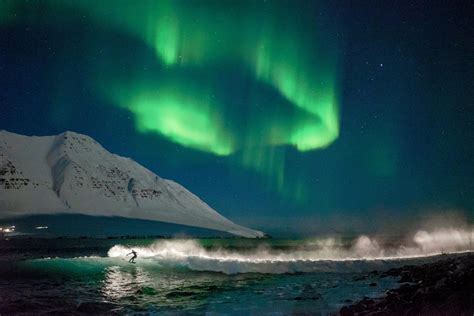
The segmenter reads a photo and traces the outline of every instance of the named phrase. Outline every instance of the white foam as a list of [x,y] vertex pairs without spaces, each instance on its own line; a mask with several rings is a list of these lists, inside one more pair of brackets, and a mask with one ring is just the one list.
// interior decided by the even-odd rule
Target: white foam
[[[199,271],[215,271],[227,273],[238,273],[249,272],[272,273],[300,272],[358,270],[363,266],[367,269],[367,262],[371,261],[372,266],[380,264],[388,260],[392,260],[432,256],[441,254],[468,251],[473,251],[474,230],[444,229],[429,231],[419,231],[415,233],[407,244],[394,247],[385,247],[376,239],[363,235],[358,237],[348,246],[343,244],[340,240],[332,238],[312,240],[291,250],[281,251],[273,249],[268,245],[263,245],[250,251],[233,251],[222,249],[206,249],[195,240],[190,239],[172,240],[160,240],[147,247],[135,247],[140,259],[152,260],[161,264],[180,264]],[[117,244],[108,251],[108,257],[124,257],[130,252],[131,248]]]

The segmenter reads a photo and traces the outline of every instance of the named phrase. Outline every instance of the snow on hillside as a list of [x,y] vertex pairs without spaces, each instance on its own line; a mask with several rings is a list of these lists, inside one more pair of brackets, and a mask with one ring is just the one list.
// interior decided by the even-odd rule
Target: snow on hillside
[[72,132],[67,132],[54,136],[24,136],[0,130],[0,217],[4,217],[31,214],[73,213],[92,215],[118,216],[161,221],[218,230],[246,237],[255,237],[264,236],[261,232],[249,229],[235,224],[218,213],[192,193],[177,183],[170,180],[163,179],[134,161],[111,153],[90,137]]

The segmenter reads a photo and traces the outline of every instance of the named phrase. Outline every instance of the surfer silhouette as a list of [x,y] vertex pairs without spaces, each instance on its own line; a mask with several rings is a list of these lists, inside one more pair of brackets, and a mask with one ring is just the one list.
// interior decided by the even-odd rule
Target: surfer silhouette
[[135,263],[135,258],[137,258],[137,252],[132,249],[132,251],[125,256],[127,256],[131,254],[133,255],[129,260],[130,263]]

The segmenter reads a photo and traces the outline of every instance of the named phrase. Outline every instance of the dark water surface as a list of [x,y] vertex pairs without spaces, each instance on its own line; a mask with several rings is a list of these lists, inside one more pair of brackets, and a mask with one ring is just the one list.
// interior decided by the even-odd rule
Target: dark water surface
[[[296,313],[303,312],[327,314],[336,311],[349,302],[358,300],[366,296],[377,296],[387,289],[397,286],[396,280],[391,278],[379,278],[373,271],[431,259],[347,259],[347,255],[357,255],[347,247],[331,245],[325,249],[319,241],[297,240],[268,240],[264,241],[233,239],[198,240],[194,239],[141,240],[73,239],[0,240],[0,313],[107,313],[129,314],[140,312],[163,314],[187,313],[234,314]],[[125,255],[132,248],[139,252],[136,264],[128,263]]]

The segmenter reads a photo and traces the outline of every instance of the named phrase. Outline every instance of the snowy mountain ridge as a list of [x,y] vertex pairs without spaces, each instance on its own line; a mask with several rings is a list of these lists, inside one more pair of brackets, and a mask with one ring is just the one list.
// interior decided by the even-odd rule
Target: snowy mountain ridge
[[73,213],[92,215],[117,216],[161,221],[222,231],[245,237],[262,237],[263,233],[236,224],[221,215],[192,193],[176,182],[162,178],[130,159],[110,153],[94,140],[88,136],[68,131],[55,136],[25,136],[0,130],[0,217],[34,214]]

